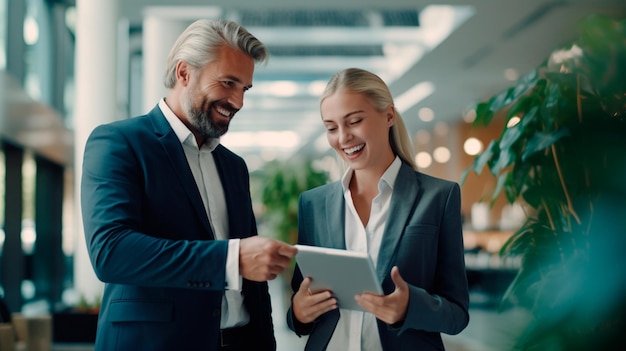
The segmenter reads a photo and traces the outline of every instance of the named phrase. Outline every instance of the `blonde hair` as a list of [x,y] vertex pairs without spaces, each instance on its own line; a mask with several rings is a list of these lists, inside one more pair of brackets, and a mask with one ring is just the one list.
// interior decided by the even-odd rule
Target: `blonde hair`
[[395,124],[390,128],[389,137],[391,147],[394,154],[401,158],[402,161],[410,165],[413,169],[417,170],[414,158],[414,149],[401,115],[395,108],[392,96],[386,83],[378,76],[368,71],[357,68],[349,68],[334,74],[330,79],[321,97],[320,104],[329,96],[342,89],[355,93],[363,94],[379,112],[384,112],[389,106],[393,106],[395,111]]
[[164,77],[164,84],[166,88],[173,88],[176,82],[176,67],[179,61],[183,61],[196,69],[198,69],[215,59],[216,54],[221,46],[227,45],[233,48],[238,49],[252,57],[256,63],[265,63],[269,56],[269,52],[265,45],[250,33],[242,26],[234,22],[222,19],[212,20],[201,19],[194,22],[186,28],[184,32],[179,36],[169,53],[166,65],[166,71]]

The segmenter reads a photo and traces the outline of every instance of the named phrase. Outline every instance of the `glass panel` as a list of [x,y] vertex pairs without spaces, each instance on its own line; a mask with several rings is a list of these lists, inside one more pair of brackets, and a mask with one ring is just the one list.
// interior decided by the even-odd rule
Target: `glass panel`
[[24,158],[22,167],[23,181],[23,203],[22,226],[21,237],[24,253],[28,255],[32,254],[36,240],[35,215],[35,207],[34,203],[35,199],[35,188],[36,164],[32,152],[27,150],[24,154]]
[[6,31],[7,19],[6,15],[7,9],[7,0],[0,0],[0,70],[4,70],[6,67],[6,40],[5,42],[6,35]]
[[[4,152],[0,146],[0,257],[1,257],[5,239],[4,224],[4,217],[5,213],[4,209],[5,201],[4,202],[5,196],[5,161]],[[0,0],[0,2],[4,2],[4,0]]]

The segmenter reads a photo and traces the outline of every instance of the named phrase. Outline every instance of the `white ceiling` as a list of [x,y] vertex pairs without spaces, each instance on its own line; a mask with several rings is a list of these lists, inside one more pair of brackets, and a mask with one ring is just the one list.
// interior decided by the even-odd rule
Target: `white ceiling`
[[[243,23],[251,32],[268,45],[272,54],[269,65],[256,69],[254,87],[246,96],[246,106],[235,118],[223,142],[248,160],[253,169],[259,156],[288,157],[316,151],[316,143],[324,134],[318,111],[318,92],[307,93],[311,82],[325,82],[335,71],[352,66],[369,69],[381,75],[388,83],[410,131],[414,134],[420,129],[432,129],[437,122],[458,122],[467,108],[513,83],[504,76],[509,68],[522,75],[540,64],[553,49],[566,44],[578,36],[576,22],[590,13],[626,14],[623,0],[582,0],[560,1],[536,0],[480,0],[464,1],[452,0],[436,7],[428,1],[386,0],[339,1],[335,0],[295,1],[291,0],[212,0],[209,7],[203,0],[177,0],[175,11],[170,0],[120,0],[120,14],[129,19],[132,26],[140,27],[145,10],[165,10],[173,17],[189,22],[201,14],[230,18]],[[416,104],[404,100],[406,92],[418,84],[433,91]],[[430,123],[418,119],[418,111],[424,107],[432,109],[435,118]],[[380,24],[385,16],[406,25],[389,27]],[[288,84],[295,84],[299,91],[292,96],[281,96],[291,89]],[[272,84],[278,81],[284,82],[275,94]],[[357,22],[350,26],[339,25],[333,21]],[[418,17],[421,24],[417,27],[408,25]],[[241,140],[252,143],[247,147],[240,144]],[[359,23],[360,14],[367,20]],[[445,39],[440,36],[452,30]],[[313,51],[316,56],[306,56]],[[279,142],[285,145],[271,146]]]

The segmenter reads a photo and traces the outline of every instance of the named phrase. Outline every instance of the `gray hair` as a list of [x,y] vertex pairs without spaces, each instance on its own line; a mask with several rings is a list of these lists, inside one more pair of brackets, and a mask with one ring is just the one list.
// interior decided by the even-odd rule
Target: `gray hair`
[[390,128],[389,136],[391,147],[395,155],[399,156],[404,162],[410,165],[413,169],[417,169],[414,158],[414,149],[401,115],[395,108],[393,98],[387,85],[380,77],[368,71],[357,68],[348,68],[334,74],[328,82],[320,100],[320,104],[328,97],[339,90],[344,89],[350,92],[362,94],[370,101],[377,111],[383,112],[390,106],[394,106],[395,114],[395,124]]
[[265,45],[250,33],[242,26],[234,22],[222,19],[212,20],[201,19],[194,22],[186,28],[184,32],[180,35],[171,49],[167,59],[165,76],[164,77],[164,84],[166,88],[173,88],[176,82],[176,67],[179,61],[183,61],[196,69],[198,69],[215,59],[216,53],[221,46],[227,45],[233,48],[238,49],[252,57],[256,63],[262,63],[266,62],[269,56],[269,52]]

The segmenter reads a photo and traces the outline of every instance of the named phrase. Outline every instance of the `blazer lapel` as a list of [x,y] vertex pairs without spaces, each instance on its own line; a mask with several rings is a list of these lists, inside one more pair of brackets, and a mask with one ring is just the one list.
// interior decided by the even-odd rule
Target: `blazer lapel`
[[384,231],[376,267],[378,278],[382,282],[391,269],[392,259],[399,241],[404,233],[404,229],[415,206],[421,194],[421,190],[420,186],[416,180],[415,172],[410,166],[403,163],[400,169],[393,188],[387,223]]
[[328,190],[328,195],[325,202],[326,212],[326,229],[324,233],[318,233],[318,237],[320,238],[319,246],[342,249],[346,249],[345,238],[345,228],[344,224],[345,212],[345,207],[344,203],[343,190],[340,182],[335,182]]
[[157,106],[148,114],[153,124],[155,132],[161,144],[176,175],[184,189],[187,196],[191,203],[191,207],[196,213],[200,219],[204,228],[209,235],[211,239],[215,239],[214,233],[212,232],[208,217],[204,210],[204,205],[199,193],[194,179],[188,164],[183,150],[179,140],[159,108]]

